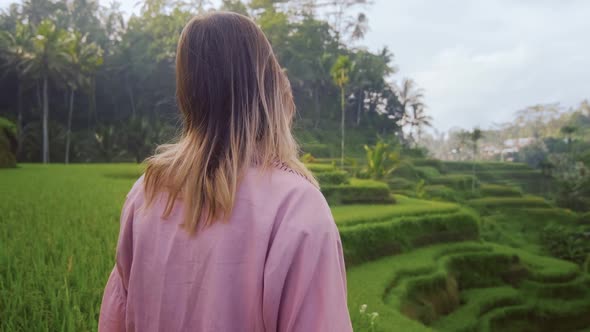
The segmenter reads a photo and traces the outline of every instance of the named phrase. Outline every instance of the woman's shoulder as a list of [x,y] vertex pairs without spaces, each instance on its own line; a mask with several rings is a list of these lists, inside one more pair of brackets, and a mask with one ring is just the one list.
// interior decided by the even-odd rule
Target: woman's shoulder
[[316,231],[332,231],[335,225],[328,205],[320,190],[310,181],[304,176],[286,167],[276,167],[268,171],[252,183],[255,190],[267,207],[277,211],[276,218],[277,227],[287,227],[293,230],[297,229],[306,233]]
[[324,198],[323,197],[318,187],[304,175],[281,163],[274,166],[268,169],[253,168],[250,170],[249,183],[255,185],[258,189],[270,195],[277,195],[281,196],[285,195],[291,198],[295,198],[302,196],[312,199]]
[[126,197],[127,200],[130,200],[135,201],[142,198],[143,197],[144,185],[144,175],[142,174],[135,182],[128,193]]

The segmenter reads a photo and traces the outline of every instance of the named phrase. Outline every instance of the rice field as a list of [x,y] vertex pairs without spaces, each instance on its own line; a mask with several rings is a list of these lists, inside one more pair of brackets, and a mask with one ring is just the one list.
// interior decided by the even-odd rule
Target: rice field
[[[141,167],[133,164],[86,165],[22,165],[18,168],[0,170],[0,244],[0,331],[96,331],[102,291],[114,262],[120,210],[126,194],[141,172]],[[369,206],[335,207],[334,214],[339,222],[348,223],[365,215],[382,220],[401,212],[412,214],[420,213],[418,208],[382,205]],[[438,202],[437,209],[452,210],[457,206]]]
[[[478,236],[476,215],[458,204],[418,199],[397,195],[395,204],[333,206],[332,212],[342,232],[345,251],[359,258],[348,268],[349,306],[355,331],[514,331],[582,331],[590,327],[590,276],[574,264],[538,255],[527,247],[517,248],[481,241]],[[0,169],[0,331],[96,331],[103,288],[114,263],[120,209],[126,194],[143,169],[135,164],[106,164],[102,165],[21,165],[18,169]],[[505,198],[510,203],[518,198],[531,202],[522,213],[547,215],[545,203],[529,197]],[[484,198],[469,203],[473,206],[505,203],[501,199]],[[520,226],[498,229],[498,237],[512,235]],[[490,217],[485,217],[486,228],[495,223]],[[568,216],[569,211],[559,211],[555,218]],[[508,273],[508,280],[497,271]]]
[[113,265],[119,222],[119,213],[126,194],[134,180],[128,177],[118,177],[114,175],[137,172],[137,165],[95,165],[57,166],[25,165],[19,169],[0,170],[0,241],[2,248],[0,252],[0,331],[96,331],[103,287]]

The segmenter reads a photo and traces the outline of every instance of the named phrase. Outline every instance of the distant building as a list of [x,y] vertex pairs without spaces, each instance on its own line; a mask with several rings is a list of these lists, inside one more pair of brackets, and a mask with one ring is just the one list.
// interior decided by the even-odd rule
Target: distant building
[[[480,148],[481,153],[486,157],[500,156],[502,160],[506,157],[518,152],[520,149],[533,143],[535,139],[530,137],[524,138],[507,139],[503,142],[501,146],[496,144],[483,144]],[[512,158],[506,158],[509,160]]]
[[509,148],[515,148],[517,152],[520,148],[524,147],[533,143],[535,139],[530,137],[525,138],[508,139],[503,142],[504,147]]

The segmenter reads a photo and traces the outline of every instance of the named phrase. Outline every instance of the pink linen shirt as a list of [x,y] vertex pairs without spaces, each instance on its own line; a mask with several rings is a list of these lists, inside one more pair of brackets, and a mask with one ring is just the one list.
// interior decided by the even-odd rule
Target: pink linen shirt
[[183,217],[182,201],[177,202],[169,218],[162,220],[165,203],[161,198],[147,209],[142,208],[144,199],[143,178],[139,179],[128,194],[122,213],[115,266],[104,290],[99,322],[99,332],[134,331],[214,331],[218,332],[249,331],[330,331],[345,332],[352,331],[346,300],[346,276],[340,237],[329,208],[321,192],[305,179],[292,171],[276,168],[263,173],[252,167],[246,173],[238,189],[234,209],[228,222],[217,222],[191,236],[179,226]]

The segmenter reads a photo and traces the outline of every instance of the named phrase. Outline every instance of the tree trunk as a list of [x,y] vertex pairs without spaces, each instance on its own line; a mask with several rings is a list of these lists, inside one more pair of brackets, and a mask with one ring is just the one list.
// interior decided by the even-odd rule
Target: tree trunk
[[345,135],[345,91],[343,86],[341,86],[341,159],[340,163],[341,169],[344,165],[344,157]]
[[362,91],[359,91],[357,98],[358,98],[357,103],[357,110],[356,127],[359,127],[361,119],[362,107],[363,106],[364,94]]
[[38,108],[41,109],[42,107],[42,102],[41,91],[41,87],[38,81],[37,84],[36,89],[36,93]]
[[475,160],[473,160],[472,169],[472,195],[475,191]]
[[96,107],[96,79],[94,74],[91,78],[90,95],[91,102],[90,105],[91,110],[94,116],[94,125],[98,124],[98,113]]
[[125,84],[127,92],[130,102],[132,114],[132,116],[135,116],[136,112],[134,98],[132,90],[130,85],[129,84],[128,75],[126,75],[125,78]]
[[50,161],[49,158],[50,151],[49,150],[49,136],[48,119],[49,115],[48,94],[48,79],[46,74],[43,79],[43,112],[42,116],[43,136],[43,152],[42,159],[43,163],[47,163]]
[[69,164],[70,147],[71,137],[71,126],[72,122],[73,110],[75,94],[75,90],[71,88],[70,92],[69,107],[67,125],[66,139],[65,154],[65,164]]
[[17,152],[17,159],[22,154],[23,133],[24,122],[23,115],[22,102],[23,88],[22,90],[23,81],[19,79],[18,83],[17,98]]
[[414,143],[414,147],[417,148],[418,148],[419,143],[421,139],[422,131],[421,127],[419,124],[417,127],[417,138],[415,142]]
[[476,160],[477,144],[475,141],[474,146],[473,156],[472,165],[472,194],[474,194],[475,190],[475,185],[476,177],[475,179],[476,173]]
[[316,116],[316,119],[314,124],[314,128],[318,128],[320,123],[321,117],[321,110],[319,100],[319,95],[318,88],[316,87],[314,87],[313,94],[314,94],[313,98],[314,100],[314,104]]

